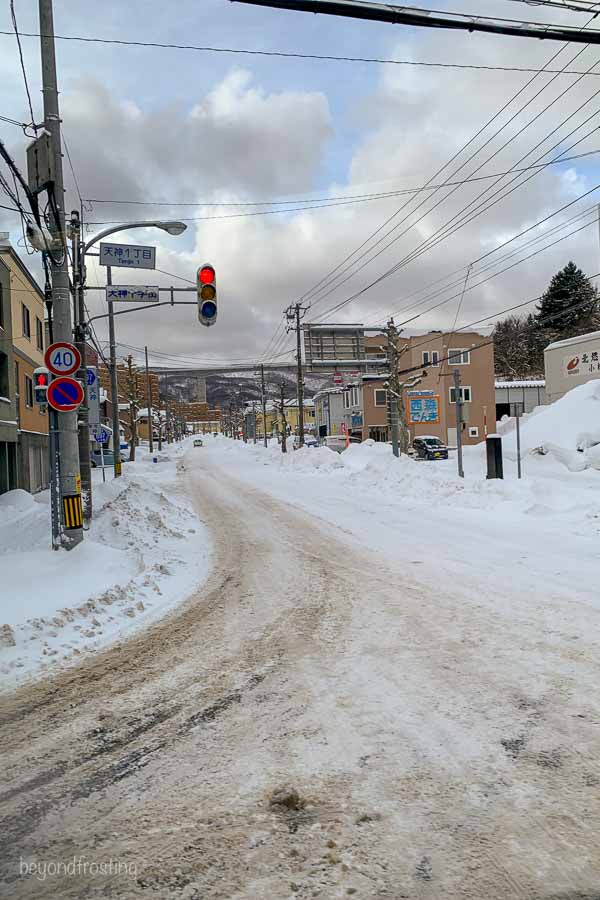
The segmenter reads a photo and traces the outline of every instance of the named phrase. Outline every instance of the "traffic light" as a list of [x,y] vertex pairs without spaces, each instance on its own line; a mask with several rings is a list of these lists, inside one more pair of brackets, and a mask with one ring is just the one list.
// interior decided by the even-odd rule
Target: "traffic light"
[[33,376],[34,384],[34,400],[36,404],[43,405],[47,403],[47,392],[49,384],[49,371],[44,367],[39,367],[34,370]]
[[197,270],[198,317],[200,322],[207,327],[215,325],[217,317],[217,302],[216,279],[215,271],[212,265],[206,263]]

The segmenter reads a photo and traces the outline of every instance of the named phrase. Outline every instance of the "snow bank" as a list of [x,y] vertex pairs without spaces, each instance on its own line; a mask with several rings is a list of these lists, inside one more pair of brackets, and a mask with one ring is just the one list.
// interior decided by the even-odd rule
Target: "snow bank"
[[49,492],[34,496],[18,489],[0,497],[0,565],[3,593],[0,614],[0,672],[4,687],[11,687],[44,668],[75,660],[85,651],[105,645],[165,613],[172,606],[187,597],[207,573],[209,564],[206,531],[177,485],[177,459],[187,447],[178,444],[160,454],[158,464],[153,464],[147,452],[141,449],[139,461],[123,464],[123,478],[102,483],[101,472],[94,470],[94,519],[83,543],[69,552],[52,550],[50,544]]
[[[538,407],[531,413],[521,418],[521,450],[523,457],[540,447],[542,454],[548,454],[571,471],[578,472],[588,467],[599,468],[598,452],[592,449],[600,442],[600,381],[594,380],[576,387],[551,405]],[[506,458],[515,461],[517,456],[514,420],[503,424],[503,451]]]

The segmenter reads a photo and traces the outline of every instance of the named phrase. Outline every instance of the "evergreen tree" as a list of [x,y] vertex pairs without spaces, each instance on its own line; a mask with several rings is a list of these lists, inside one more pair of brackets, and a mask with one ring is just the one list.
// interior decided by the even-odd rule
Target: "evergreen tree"
[[571,261],[564,268],[554,275],[537,308],[535,319],[538,327],[544,330],[551,340],[582,334],[597,327],[599,318],[598,299],[596,291],[581,269]]

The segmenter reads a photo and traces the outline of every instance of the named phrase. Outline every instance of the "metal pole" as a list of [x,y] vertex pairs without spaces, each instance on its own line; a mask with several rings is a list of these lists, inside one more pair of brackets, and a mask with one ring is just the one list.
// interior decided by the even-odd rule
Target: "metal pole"
[[147,388],[147,413],[149,428],[149,451],[151,455],[153,452],[153,418],[152,407],[151,384],[148,362],[148,349],[145,345],[145,359]]
[[267,435],[266,412],[265,380],[264,377],[264,365],[261,364],[261,396],[262,410],[263,420],[264,442],[264,446],[267,447],[268,445]]
[[[112,413],[113,441],[113,458],[114,478],[120,477],[122,473],[122,468],[120,450],[120,427],[119,404],[116,353],[115,331],[112,299],[108,299],[109,334],[110,356],[110,366]],[[110,265],[107,268],[107,286],[112,285],[112,271]]]
[[[50,230],[55,248],[50,261],[52,289],[54,331],[55,340],[73,341],[67,249],[65,235],[64,192],[58,95],[54,41],[54,30],[52,0],[39,0],[39,8],[41,43],[41,59],[44,106],[44,128],[49,132],[54,166],[54,183],[49,190],[50,210]],[[67,496],[80,496],[80,476],[77,425],[77,412],[58,413],[58,434],[61,457],[60,474],[60,498]],[[69,551],[83,540],[83,528],[71,528],[63,534],[62,546]]]
[[516,434],[517,456],[517,463],[518,479],[521,479],[522,475],[521,458],[520,428],[520,419],[519,410],[517,410],[516,421]]
[[296,315],[297,353],[297,384],[298,406],[298,444],[300,449],[304,444],[304,394],[301,340],[300,317],[301,307],[298,302],[295,307]]
[[457,442],[458,477],[464,478],[463,458],[462,449],[462,400],[460,392],[460,371],[456,368],[453,373],[454,379],[454,383],[456,407],[456,420]]
[[53,550],[59,550],[61,545],[60,538],[60,508],[59,485],[60,471],[58,437],[58,422],[57,424],[58,413],[50,407],[48,408],[49,418],[49,449],[50,471],[51,513],[52,537],[52,544]]
[[100,444],[101,462],[102,471],[103,483],[107,482],[106,481],[106,479],[104,463],[104,452],[103,443]]
[[81,356],[81,366],[77,375],[84,391],[84,400],[78,411],[78,443],[83,515],[85,522],[91,521],[93,508],[90,451],[89,418],[85,325],[86,321],[84,287],[81,229],[79,213],[75,210],[71,214],[72,262],[76,328],[75,333],[76,344]]
[[253,412],[253,443],[256,444],[257,442],[257,424],[256,409],[256,405],[255,401],[252,402]]

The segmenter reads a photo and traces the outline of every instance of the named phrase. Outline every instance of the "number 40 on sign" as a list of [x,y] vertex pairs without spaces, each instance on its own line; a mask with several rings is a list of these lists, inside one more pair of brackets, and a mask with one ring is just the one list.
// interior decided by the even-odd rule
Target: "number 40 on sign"
[[49,346],[45,354],[45,363],[47,368],[55,375],[60,375],[67,376],[76,372],[81,367],[81,356],[78,350],[73,344],[66,342],[56,342]]

